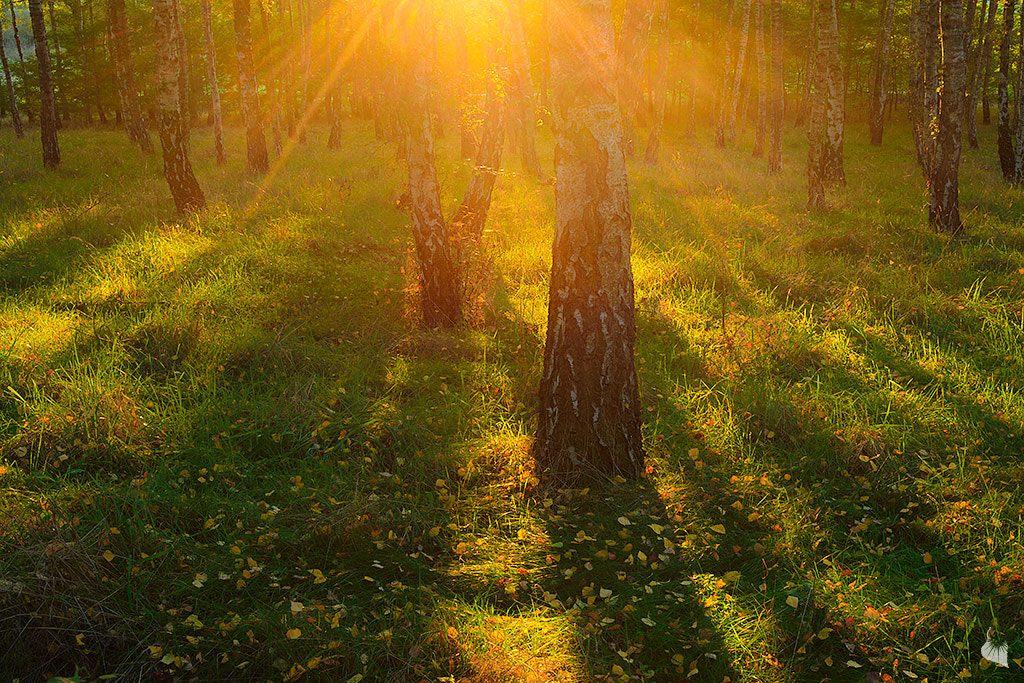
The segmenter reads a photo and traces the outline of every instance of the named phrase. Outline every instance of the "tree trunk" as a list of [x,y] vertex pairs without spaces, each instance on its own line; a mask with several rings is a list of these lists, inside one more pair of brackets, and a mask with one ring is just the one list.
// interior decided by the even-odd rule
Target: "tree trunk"
[[984,44],[982,57],[984,61],[983,76],[981,87],[982,113],[982,123],[988,125],[991,121],[989,92],[990,94],[991,71],[995,17],[997,13],[997,0],[989,0],[988,15],[984,37]]
[[843,74],[839,54],[839,46],[837,8],[837,0],[826,0],[819,5],[819,54],[823,60],[822,86],[826,92],[826,133],[824,143],[821,171],[822,181],[827,184],[845,184],[843,152],[845,117]]
[[176,34],[175,38],[180,56],[179,61],[179,83],[181,114],[180,123],[187,141],[190,132],[193,107],[192,102],[193,98],[190,85],[189,50],[183,26],[184,15],[181,10],[180,0],[174,0],[174,10],[178,20],[174,22]]
[[[8,102],[12,117],[12,126],[17,138],[21,140],[24,136],[24,132],[17,105],[17,97],[14,88],[8,61],[5,51],[0,44],[0,60],[3,68],[8,99]],[[4,33],[2,17],[2,12],[0,12],[0,37]]]
[[473,174],[462,201],[451,221],[452,237],[460,242],[465,239],[478,240],[482,235],[490,205],[493,188],[500,169],[504,136],[504,104],[495,84],[492,80],[488,85],[485,118],[480,131],[480,142],[477,153]]
[[739,104],[742,97],[742,87],[747,48],[749,36],[751,0],[740,0],[742,7],[742,15],[740,32],[735,66],[729,98],[728,137],[729,142],[735,141],[737,133],[737,121]]
[[[1024,89],[1019,82],[1016,97],[1015,137],[1016,147],[1014,177],[1014,183],[1018,185],[1024,183]],[[1019,74],[1024,79],[1024,3],[1021,3],[1021,43],[1019,55]]]
[[943,60],[942,69],[942,87],[934,159],[929,183],[930,199],[929,221],[931,225],[949,234],[959,234],[964,230],[960,216],[958,196],[962,125],[967,75],[966,60],[964,49],[964,21],[962,0],[941,0],[940,21]]
[[216,51],[213,34],[212,13],[210,0],[201,0],[201,7],[207,66],[207,73],[210,92],[212,114],[214,131],[214,143],[217,164],[222,164],[227,160],[223,141],[223,126],[221,102],[217,77],[216,60]]
[[[79,54],[83,74],[90,72],[89,62],[84,35],[84,30],[83,15],[81,7],[81,0],[70,0],[69,5],[72,14],[72,18]],[[85,120],[88,125],[92,125],[92,112],[90,92],[88,88],[83,88],[82,93],[82,102],[84,106],[84,116]]]
[[[14,4],[14,0],[9,0],[9,5],[12,22],[12,29],[19,60],[21,75],[21,81],[26,110],[29,110],[27,95],[28,95],[28,82],[24,56],[23,52]],[[31,113],[29,113],[29,121],[31,124]]]
[[519,150],[524,170],[535,179],[543,177],[535,145],[535,125],[536,119],[534,103],[534,93],[528,52],[526,43],[522,0],[508,0],[510,53],[512,70],[511,74],[513,99],[517,108],[518,142]]
[[823,171],[826,155],[826,147],[828,142],[827,115],[829,95],[828,78],[829,65],[833,58],[828,52],[837,50],[838,42],[823,34],[827,32],[825,25],[829,23],[829,12],[834,17],[835,0],[818,0],[819,29],[816,41],[817,48],[814,64],[814,83],[809,125],[809,147],[807,167],[809,190],[808,206],[812,209],[821,209],[825,207],[825,199]]
[[53,0],[48,0],[47,4],[50,20],[51,34],[53,41],[53,68],[57,115],[57,130],[63,129],[62,116],[67,119],[68,115],[65,99],[64,87],[62,83],[64,72],[56,20]]
[[[337,149],[341,144],[341,118],[339,112],[340,106],[338,100],[340,74],[334,66],[328,74],[329,82],[326,86],[326,93],[328,108],[327,112],[328,116],[329,128],[327,147],[331,149]],[[333,35],[335,24],[330,5],[326,5],[324,10],[326,21],[326,32],[328,64],[335,65],[334,50],[334,39]]]
[[247,152],[247,166],[250,173],[265,173],[269,166],[263,122],[257,92],[257,87],[253,61],[250,19],[250,0],[233,0],[233,8],[235,24],[236,53],[239,73],[239,90],[243,117],[246,130]]
[[922,0],[923,15],[919,23],[919,31],[921,31],[924,69],[924,88],[922,138],[924,142],[923,150],[925,178],[931,177],[935,151],[935,138],[931,131],[938,115],[938,96],[939,30],[940,0]]
[[634,286],[630,260],[632,227],[626,169],[614,92],[607,83],[607,74],[613,73],[615,54],[610,0],[555,0],[551,34],[556,140],[556,215],[544,366],[540,383],[538,427],[533,451],[540,473],[555,485],[571,485],[578,481],[615,476],[640,477],[646,470],[641,434],[641,409],[634,355],[635,336]]
[[1012,182],[1015,168],[1015,152],[1010,120],[1008,87],[1010,75],[1010,50],[1013,32],[1015,0],[1003,0],[1003,24],[1002,39],[1000,47],[1000,61],[998,79],[998,152],[1002,174],[1006,182]]
[[733,70],[733,41],[730,35],[732,31],[735,17],[736,3],[742,0],[731,0],[728,18],[724,32],[723,45],[724,58],[722,60],[723,70],[720,74],[716,89],[716,97],[714,110],[715,122],[715,143],[717,148],[725,148],[726,142],[727,113],[730,101],[729,85]]
[[895,13],[895,0],[882,0],[880,21],[878,38],[876,43],[872,67],[870,127],[871,144],[879,147],[882,143],[890,77],[890,58],[891,36]]
[[180,83],[180,60],[182,56],[179,51],[176,5],[174,0],[153,0],[154,17],[156,32],[156,47],[157,61],[155,69],[158,88],[158,110],[159,134],[162,150],[164,174],[178,211],[183,213],[202,209],[205,205],[205,197],[193,173],[188,154],[188,143],[181,120],[182,113]]
[[769,153],[768,157],[769,173],[780,173],[782,169],[782,161],[781,138],[784,114],[785,99],[783,35],[784,31],[782,11],[782,0],[771,0],[771,20],[772,42],[771,69],[772,90],[771,101],[771,120],[769,140]]
[[47,40],[46,27],[40,0],[29,0],[29,8],[37,59],[40,93],[40,124],[44,166],[51,169],[56,168],[60,163],[60,153],[57,134],[58,125],[56,103]]
[[757,58],[757,115],[753,156],[759,158],[763,158],[767,125],[768,92],[767,71],[767,57],[764,36],[764,10],[766,0],[755,0],[756,4],[755,23],[755,50]]
[[796,117],[796,126],[801,125],[809,115],[812,104],[811,99],[813,95],[812,86],[816,79],[816,59],[818,47],[818,35],[816,11],[818,2],[814,0],[810,0],[807,58],[804,75],[803,92],[800,108]]
[[645,165],[652,166],[657,165],[664,125],[666,108],[668,84],[670,30],[668,7],[668,0],[659,0],[657,11],[657,35],[658,39],[657,54],[657,71],[654,89],[654,108],[653,119],[646,146],[644,159]]
[[624,152],[627,158],[632,157],[634,153],[634,139],[643,70],[646,60],[655,8],[653,0],[628,0],[625,8],[617,54],[617,79],[618,101],[622,123]]
[[[102,102],[102,94],[99,76],[97,70],[98,60],[96,56],[96,49],[98,41],[94,39],[89,41],[89,72],[88,76],[93,94],[100,124],[105,125],[107,121]],[[88,14],[88,22],[91,27],[95,27],[94,7],[93,0],[88,0],[86,7]]]
[[408,166],[408,187],[412,229],[420,272],[421,311],[424,325],[431,328],[449,328],[461,323],[462,284],[453,246],[442,213],[436,167],[432,119],[433,61],[436,48],[432,41],[435,17],[433,3],[428,0],[414,8],[404,5],[396,8],[394,19],[389,22],[397,31],[391,43],[396,61],[395,72],[401,80],[399,90],[405,94],[401,101],[406,136],[405,155]]
[[[980,88],[982,64],[986,38],[985,29],[985,0],[981,0],[981,8],[978,14],[977,39],[968,54],[968,71],[967,98],[965,108],[965,122],[968,142],[971,149],[979,149],[977,133],[977,113],[978,97]],[[976,0],[970,0],[973,6]]]
[[[700,63],[698,46],[700,35],[700,0],[694,0],[693,15],[691,27],[691,40],[690,63],[691,74],[690,103],[690,134],[695,133],[697,126],[697,102],[698,84],[700,76]],[[670,35],[670,29],[666,35]]]
[[135,80],[133,61],[128,37],[129,35],[124,0],[107,0],[106,6],[109,37],[116,82],[121,109],[123,122],[130,141],[139,145],[143,153],[152,153],[154,148],[142,116]]
[[313,112],[310,95],[312,34],[312,13],[309,0],[298,0],[297,3],[300,9],[302,62],[301,91],[299,97],[298,123],[299,129],[299,141],[305,144],[307,137],[307,129]]

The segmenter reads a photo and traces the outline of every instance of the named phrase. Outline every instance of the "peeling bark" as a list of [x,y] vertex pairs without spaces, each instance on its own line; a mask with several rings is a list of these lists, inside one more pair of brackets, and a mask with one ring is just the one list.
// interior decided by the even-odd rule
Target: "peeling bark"
[[942,41],[942,82],[938,121],[935,134],[934,155],[929,183],[930,202],[929,221],[935,228],[949,234],[960,234],[963,230],[959,209],[958,191],[959,187],[959,170],[962,146],[961,139],[967,72],[963,35],[964,27],[962,0],[941,0],[940,17],[940,34]]
[[181,58],[177,37],[175,0],[153,0],[157,55],[156,70],[159,138],[161,142],[164,174],[179,213],[201,210],[205,205],[205,197],[194,175],[188,154],[188,143],[181,120],[180,63]]
[[844,81],[839,53],[838,21],[836,0],[823,0],[819,5],[819,31],[818,44],[820,85],[824,91],[825,99],[825,130],[820,171],[822,182],[829,184],[845,184],[843,149],[845,126]]
[[543,476],[554,484],[571,485],[578,481],[616,475],[639,477],[646,471],[641,435],[641,410],[634,356],[635,336],[634,288],[630,260],[632,226],[628,187],[614,83],[615,57],[610,0],[554,0],[551,27],[553,97],[556,134],[556,217],[545,350],[534,457]]
[[29,0],[29,9],[33,32],[39,77],[40,97],[40,116],[41,136],[44,166],[51,169],[60,165],[60,153],[57,133],[58,125],[56,104],[44,17],[40,0]]
[[138,145],[143,152],[149,154],[155,150],[143,119],[135,81],[134,66],[128,36],[128,27],[124,0],[108,0],[106,4],[109,40],[123,122],[129,140]]
[[269,167],[269,163],[263,121],[257,91],[257,86],[252,51],[252,44],[250,20],[250,0],[233,0],[236,51],[239,75],[239,91],[241,102],[241,108],[246,129],[247,155],[247,166],[250,173],[266,173]]
[[878,146],[882,144],[885,118],[885,113],[888,97],[890,74],[890,59],[891,37],[895,13],[895,0],[882,0],[881,8],[882,12],[872,65],[872,77],[870,99],[870,116],[869,123],[871,144]]
[[782,162],[781,139],[785,105],[784,72],[784,57],[782,4],[781,0],[771,0],[771,23],[772,39],[771,72],[772,87],[768,161],[769,173],[780,173],[782,169]]

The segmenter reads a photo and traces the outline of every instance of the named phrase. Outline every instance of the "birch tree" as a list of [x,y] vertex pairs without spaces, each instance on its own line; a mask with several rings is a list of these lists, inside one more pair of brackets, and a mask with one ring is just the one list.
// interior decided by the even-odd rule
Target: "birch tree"
[[265,173],[269,167],[269,162],[261,110],[257,92],[257,85],[252,50],[252,42],[250,20],[250,0],[233,0],[233,8],[235,28],[235,40],[239,79],[239,91],[242,113],[246,132],[247,154],[247,168],[252,173]]
[[772,86],[768,165],[770,173],[779,173],[782,169],[781,137],[784,114],[785,101],[784,78],[784,58],[782,0],[771,0],[771,20],[772,42],[771,72]]
[[196,179],[189,159],[188,140],[181,120],[182,114],[180,83],[180,61],[182,57],[177,36],[180,28],[174,0],[153,0],[157,60],[155,68],[158,91],[157,98],[159,135],[161,143],[164,173],[178,212],[200,211],[205,205],[205,197]]
[[935,132],[934,157],[928,184],[930,197],[929,222],[937,229],[950,234],[959,234],[963,229],[959,208],[959,171],[962,146],[961,142],[967,71],[964,43],[964,22],[962,0],[941,0],[940,13],[940,26],[942,65],[942,81],[938,120]]
[[207,67],[207,78],[210,91],[211,109],[213,121],[215,154],[217,163],[222,164],[227,160],[223,140],[223,120],[216,65],[216,48],[213,34],[212,13],[210,0],[201,0],[201,7]]
[[107,0],[106,4],[108,31],[108,37],[124,127],[130,141],[138,145],[144,153],[152,153],[155,149],[143,119],[136,85],[133,59],[128,37],[129,31],[124,0]]
[[1002,37],[1000,46],[998,84],[998,153],[1001,169],[1004,179],[1008,182],[1013,182],[1016,162],[1009,107],[1009,95],[1008,88],[1011,75],[1010,68],[1010,51],[1013,35],[1015,0],[1003,0],[1003,14]]
[[635,336],[634,286],[630,260],[632,218],[614,81],[616,64],[610,0],[552,0],[551,43],[556,153],[555,186],[556,210],[544,366],[540,384],[539,417],[533,453],[540,472],[554,482],[565,483],[616,475],[638,477],[646,471],[641,435],[641,409],[634,355]]
[[870,98],[870,109],[869,120],[871,144],[877,146],[882,144],[890,78],[890,59],[891,37],[895,13],[895,0],[883,0],[881,7],[881,13],[878,36],[875,47],[872,65],[872,74]]
[[40,121],[43,161],[45,167],[53,169],[60,165],[60,152],[58,138],[58,124],[56,102],[47,39],[46,27],[40,0],[29,0],[29,8],[36,54],[40,93]]

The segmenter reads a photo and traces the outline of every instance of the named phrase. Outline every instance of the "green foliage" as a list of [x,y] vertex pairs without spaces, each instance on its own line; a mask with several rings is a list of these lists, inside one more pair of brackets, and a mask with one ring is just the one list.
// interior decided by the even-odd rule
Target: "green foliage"
[[[641,377],[652,477],[590,491],[538,491],[528,457],[545,320],[553,199],[551,190],[508,170],[498,182],[469,328],[449,335],[418,330],[407,218],[394,207],[404,174],[363,123],[348,123],[341,152],[327,153],[320,128],[265,180],[245,181],[241,131],[229,130],[229,164],[215,167],[208,132],[193,134],[194,161],[211,207],[193,219],[176,218],[155,158],[139,156],[118,133],[65,131],[65,167],[52,174],[39,170],[34,140],[0,140],[0,375],[0,670],[28,681],[45,676],[290,680],[656,680],[857,681],[884,678],[1018,680],[1021,667],[982,670],[979,649],[991,627],[1022,657],[1024,497],[1022,487],[1024,224],[989,157],[967,152],[962,198],[972,240],[953,244],[924,230],[924,193],[907,132],[893,127],[882,150],[869,147],[859,126],[847,132],[848,186],[830,212],[807,214],[801,134],[787,132],[784,175],[769,178],[745,150],[715,151],[707,139],[668,134],[660,169],[631,168]],[[449,214],[470,171],[460,161],[439,168]],[[449,138],[440,158],[456,158]]]

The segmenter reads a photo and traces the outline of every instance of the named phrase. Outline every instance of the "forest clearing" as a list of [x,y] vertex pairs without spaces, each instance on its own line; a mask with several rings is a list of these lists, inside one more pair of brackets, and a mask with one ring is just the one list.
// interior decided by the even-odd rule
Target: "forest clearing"
[[[717,21],[743,44],[688,23],[689,1],[611,5],[604,0],[551,0],[550,71],[526,64],[547,43],[534,10],[471,36],[473,79],[456,80],[459,49],[397,29],[386,60],[359,52],[371,21],[332,21],[331,2],[296,0],[287,8],[236,0],[231,8],[166,0],[99,7],[111,29],[92,56],[78,0],[48,12],[63,48],[55,92],[25,34],[9,62],[0,144],[0,680],[27,681],[663,681],[1019,681],[1024,674],[1024,174],[1024,122],[1018,126],[1020,34],[992,29],[1013,0],[939,3],[735,0]],[[1004,58],[989,126],[977,110],[986,35],[994,72]],[[687,57],[697,35],[705,39],[708,100],[689,106],[700,86]],[[88,75],[105,58],[111,88],[90,90]],[[856,31],[835,20],[838,5],[866,24]],[[970,10],[963,50],[951,16]],[[886,92],[890,44],[901,84]],[[296,42],[286,61],[263,58],[286,48],[290,29]],[[125,85],[134,51],[141,85]],[[426,9],[401,28],[430,27]],[[187,73],[181,51],[199,52]],[[801,43],[811,21],[815,50]]]

